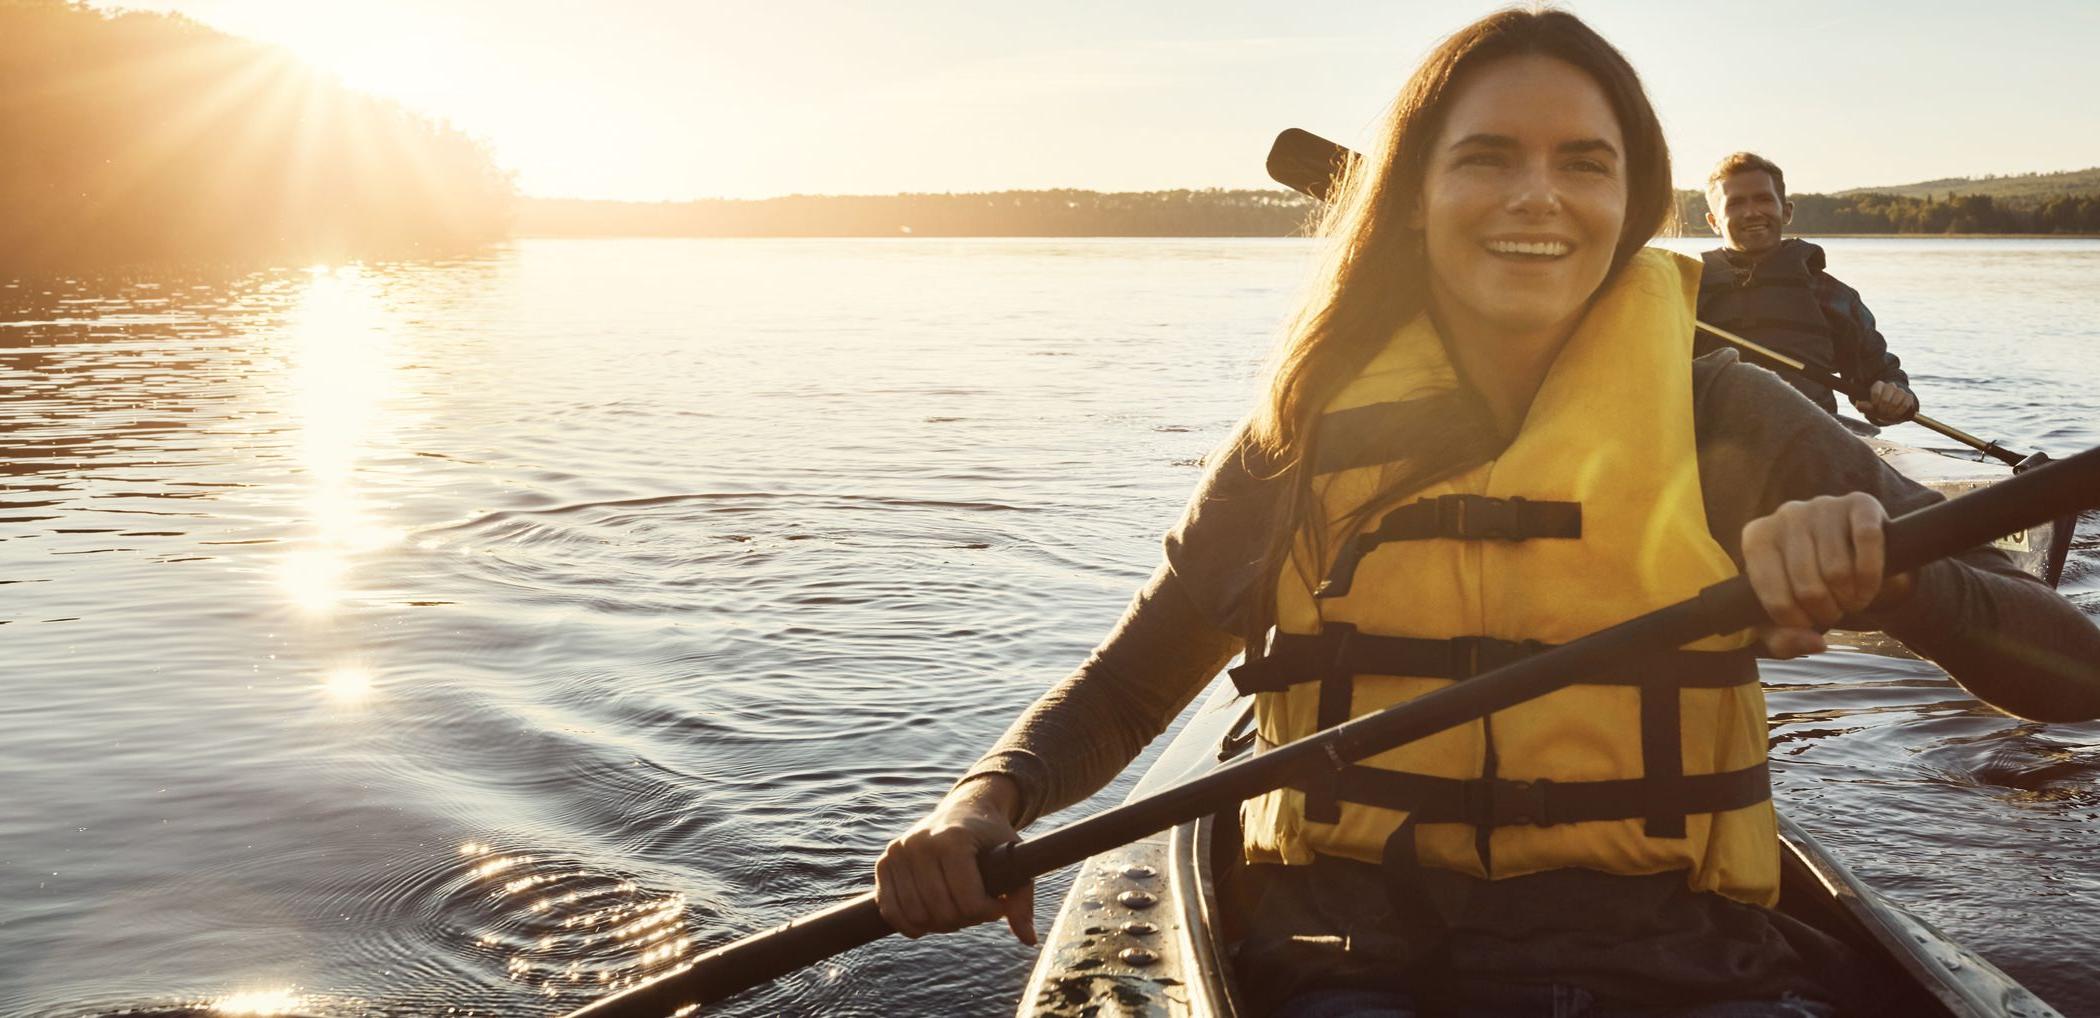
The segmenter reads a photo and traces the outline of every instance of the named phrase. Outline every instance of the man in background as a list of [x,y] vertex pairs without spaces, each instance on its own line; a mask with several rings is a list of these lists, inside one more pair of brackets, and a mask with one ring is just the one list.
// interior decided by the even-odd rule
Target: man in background
[[[1707,178],[1708,224],[1724,240],[1724,247],[1705,253],[1698,307],[1699,319],[1793,357],[1815,368],[1867,386],[1868,399],[1853,399],[1854,406],[1874,424],[1893,424],[1917,413],[1918,402],[1858,292],[1825,272],[1825,252],[1815,244],[1781,235],[1795,208],[1786,196],[1782,169],[1754,153],[1738,152],[1724,158]],[[1775,364],[1766,364],[1831,414],[1838,412],[1833,392]],[[1697,348],[1701,354],[1721,343],[1701,331]],[[1747,360],[1762,362],[1756,355],[1744,352]]]

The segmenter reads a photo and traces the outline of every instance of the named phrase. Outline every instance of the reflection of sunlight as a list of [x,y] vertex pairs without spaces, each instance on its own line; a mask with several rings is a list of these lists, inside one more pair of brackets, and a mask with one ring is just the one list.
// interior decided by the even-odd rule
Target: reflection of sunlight
[[368,670],[352,666],[345,666],[334,670],[325,677],[322,687],[331,699],[347,703],[362,702],[372,694],[372,676]]
[[685,926],[688,901],[684,895],[652,893],[630,879],[601,875],[542,856],[505,852],[487,843],[470,841],[457,845],[466,876],[493,891],[486,900],[498,907],[490,930],[470,936],[477,948],[509,953],[503,965],[513,980],[540,988],[545,993],[592,984],[612,990],[680,964],[696,947]]
[[232,1015],[269,1016],[288,1014],[301,1008],[303,1000],[289,989],[236,993],[215,1001],[210,1007],[214,1013]]
[[327,612],[341,596],[340,582],[348,564],[336,549],[287,553],[280,568],[280,580],[302,609],[315,613]]
[[301,607],[319,613],[332,608],[341,597],[342,580],[355,554],[394,543],[402,534],[368,520],[355,493],[355,464],[384,420],[384,403],[391,394],[395,329],[379,305],[373,281],[354,266],[334,269],[315,268],[291,322],[293,411],[302,424],[301,454],[310,484],[309,512],[315,528],[314,544],[284,559],[281,579]]

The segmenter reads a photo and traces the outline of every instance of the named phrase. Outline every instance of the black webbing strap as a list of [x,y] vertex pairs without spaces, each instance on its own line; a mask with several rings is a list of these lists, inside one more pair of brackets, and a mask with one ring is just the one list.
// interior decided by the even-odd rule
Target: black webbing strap
[[1448,925],[1425,886],[1416,843],[1417,822],[1411,816],[1395,828],[1382,847],[1381,868],[1388,904],[1395,916],[1405,927],[1435,946],[1428,961],[1448,950]]
[[[1465,679],[1556,648],[1538,641],[1510,641],[1478,636],[1436,639],[1365,634],[1347,623],[1327,623],[1317,635],[1278,633],[1262,660],[1232,669],[1229,674],[1241,694],[1282,691],[1302,682],[1327,680],[1336,675],[1373,675]],[[1724,688],[1758,681],[1754,652],[1744,649],[1731,651],[1655,651],[1608,666],[1609,672],[1582,675],[1575,681],[1613,685],[1665,685],[1686,688]]]
[[1466,823],[1482,827],[1543,826],[1593,821],[1645,818],[1658,810],[1680,815],[1723,812],[1750,806],[1771,798],[1768,765],[1762,761],[1747,768],[1710,774],[1589,781],[1573,781],[1445,778],[1355,765],[1336,774],[1337,797],[1342,801],[1406,812],[1414,823]]
[[1521,541],[1535,539],[1572,539],[1581,537],[1581,503],[1531,500],[1519,496],[1504,498],[1471,494],[1447,494],[1397,507],[1386,514],[1374,529],[1353,536],[1340,550],[1328,574],[1313,595],[1317,598],[1344,597],[1352,587],[1354,575],[1362,559],[1381,544],[1396,541],[1440,539]]
[[1409,400],[1373,404],[1323,413],[1317,426],[1318,439],[1313,469],[1316,476],[1403,460],[1399,452],[1408,446],[1400,437],[1421,434],[1428,427],[1472,419],[1477,425],[1460,429],[1457,440],[1474,444],[1479,450],[1476,462],[1491,458],[1498,444],[1479,419],[1483,416],[1476,402],[1464,399],[1454,392],[1447,391]]
[[[1671,683],[1649,682],[1642,684],[1640,690],[1642,773],[1648,778],[1666,783],[1683,777],[1681,722],[1681,687]],[[1686,836],[1685,814],[1668,808],[1658,801],[1645,813],[1644,832],[1650,838],[1682,838]]]
[[[1492,714],[1481,718],[1483,745],[1482,772],[1481,781],[1491,789],[1499,776],[1499,755],[1494,739]],[[1493,878],[1492,826],[1480,825],[1475,828],[1475,845],[1476,855],[1484,873]]]
[[[1530,803],[1539,794],[1564,796],[1563,803],[1541,802],[1528,816],[1557,816],[1545,823],[1641,817],[1648,837],[1683,838],[1686,815],[1751,804],[1769,796],[1769,779],[1756,767],[1764,794],[1730,806],[1708,806],[1699,801],[1719,777],[1682,775],[1681,690],[1689,688],[1727,688],[1759,681],[1754,651],[1742,648],[1728,651],[1654,650],[1610,666],[1609,674],[1584,674],[1574,681],[1590,684],[1636,686],[1640,691],[1640,731],[1644,778],[1613,782],[1510,782],[1499,780],[1491,730],[1482,778],[1468,783],[1338,764],[1335,774],[1302,783],[1307,821],[1337,823],[1343,800],[1413,810],[1364,796],[1422,796],[1427,811],[1421,822],[1469,822],[1481,827],[1476,844],[1484,871],[1492,872],[1491,843],[1485,829],[1509,823],[1481,823],[1466,816],[1506,816],[1509,802]],[[1278,633],[1264,659],[1229,671],[1240,693],[1281,692],[1304,682],[1319,682],[1316,723],[1323,731],[1351,718],[1355,678],[1361,674],[1463,680],[1555,648],[1539,641],[1509,641],[1479,636],[1438,639],[1368,635],[1351,623],[1329,622],[1317,635]],[[1729,786],[1714,794],[1738,797],[1745,791]],[[1665,795],[1631,791],[1636,787],[1664,790]],[[1599,808],[1609,815],[1588,816]]]
[[[1328,645],[1335,649],[1327,657],[1324,669],[1311,677],[1320,683],[1316,716],[1318,729],[1323,730],[1337,726],[1349,720],[1351,716],[1355,673],[1346,669],[1352,644],[1358,635],[1355,625],[1347,623],[1327,623],[1322,630]],[[1306,792],[1305,815],[1309,821],[1323,823],[1339,822],[1340,814],[1336,785],[1331,781],[1318,781]]]

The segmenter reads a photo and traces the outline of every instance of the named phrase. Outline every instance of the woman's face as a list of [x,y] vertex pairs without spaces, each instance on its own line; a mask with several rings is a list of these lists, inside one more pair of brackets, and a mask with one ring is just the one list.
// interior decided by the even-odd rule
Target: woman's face
[[1432,306],[1445,326],[1470,335],[1525,335],[1572,328],[1607,274],[1625,217],[1628,191],[1621,129],[1600,86],[1577,67],[1553,57],[1529,55],[1500,59],[1475,70],[1456,88],[1442,132],[1428,152],[1421,200],[1412,225],[1425,230]]

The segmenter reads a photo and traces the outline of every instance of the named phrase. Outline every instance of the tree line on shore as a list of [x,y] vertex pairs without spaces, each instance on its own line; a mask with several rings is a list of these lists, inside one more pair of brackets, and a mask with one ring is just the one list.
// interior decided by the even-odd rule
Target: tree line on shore
[[1207,189],[1136,192],[1057,190],[870,196],[792,196],[759,200],[708,200],[674,203],[632,203],[530,198],[521,205],[517,231],[528,236],[648,236],[783,237],[810,236],[899,237],[1039,236],[1046,237],[1119,236],[1286,236],[1303,231],[1314,208],[1312,200],[1288,191]]
[[28,272],[183,265],[304,262],[356,257],[420,257],[470,249],[507,235],[515,189],[483,146],[445,125],[351,90],[278,49],[226,35],[175,15],[138,12],[108,13],[68,0],[0,0],[0,138],[0,271]]
[[[1124,193],[1065,190],[871,196],[796,196],[758,200],[708,200],[673,203],[638,203],[528,198],[521,203],[515,232],[523,236],[853,237],[1094,236],[1280,237],[1304,234],[1312,228],[1317,206],[1308,198],[1288,191],[1211,189]],[[2054,194],[2029,198],[1950,193],[1939,196],[1910,196],[1877,192],[1850,192],[1842,194],[1794,194],[1795,216],[1789,232],[1802,235],[2100,234],[2100,194]],[[1681,236],[1707,237],[1705,195],[1697,190],[1677,191]]]

